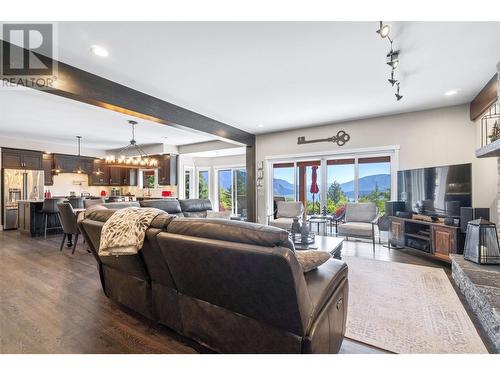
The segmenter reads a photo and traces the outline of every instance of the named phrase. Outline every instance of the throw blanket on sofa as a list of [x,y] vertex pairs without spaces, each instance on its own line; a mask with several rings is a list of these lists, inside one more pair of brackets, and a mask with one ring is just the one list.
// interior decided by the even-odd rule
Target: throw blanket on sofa
[[135,255],[143,245],[146,231],[155,217],[164,212],[154,208],[148,208],[131,207],[117,210],[104,224],[102,230],[99,249],[99,255],[104,256]]

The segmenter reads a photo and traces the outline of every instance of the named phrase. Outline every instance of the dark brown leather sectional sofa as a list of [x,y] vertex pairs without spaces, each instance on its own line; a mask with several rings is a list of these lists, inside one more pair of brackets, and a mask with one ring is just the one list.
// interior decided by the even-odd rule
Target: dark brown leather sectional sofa
[[277,228],[250,223],[220,219],[178,218],[165,213],[155,218],[147,232],[143,248],[136,256],[100,257],[97,254],[102,226],[115,210],[98,210],[78,223],[97,261],[103,290],[109,298],[218,352],[225,353],[337,353],[341,346],[346,324],[348,289],[347,265],[343,262],[331,259],[316,270],[303,274],[286,232]]

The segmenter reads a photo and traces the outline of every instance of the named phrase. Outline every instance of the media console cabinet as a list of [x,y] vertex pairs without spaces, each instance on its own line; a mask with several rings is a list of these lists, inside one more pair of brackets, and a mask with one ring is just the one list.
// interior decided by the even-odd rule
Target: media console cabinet
[[450,262],[449,254],[462,254],[464,245],[464,236],[461,232],[459,227],[452,226],[439,222],[430,222],[422,220],[410,219],[390,216],[389,247],[405,247],[419,250],[429,254],[439,259]]

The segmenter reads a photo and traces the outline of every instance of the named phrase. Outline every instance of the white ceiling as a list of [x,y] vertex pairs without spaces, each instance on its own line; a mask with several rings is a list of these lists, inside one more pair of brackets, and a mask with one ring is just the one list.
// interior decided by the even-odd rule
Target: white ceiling
[[[60,60],[250,132],[258,133],[282,130],[296,127],[419,110],[469,102],[491,77],[500,58],[500,22],[472,22],[392,22],[395,46],[401,50],[399,72],[403,100],[396,103],[393,90],[388,83],[389,68],[385,63],[385,56],[389,49],[387,40],[382,40],[375,32],[378,22],[156,22],[117,22],[89,23],[59,22],[59,56]],[[90,53],[90,45],[104,46],[111,54],[104,59]],[[459,89],[458,95],[447,97],[443,93],[451,89]]]
[[[242,129],[252,133],[261,133],[319,124],[468,103],[491,77],[500,58],[500,23],[392,22],[395,46],[401,50],[399,76],[404,97],[399,103],[395,101],[394,92],[388,83],[389,67],[384,63],[389,43],[376,35],[377,22],[210,22],[91,22],[63,22],[58,24],[58,59],[62,61]],[[71,142],[78,133],[90,148],[115,148],[126,144],[131,137],[126,122],[128,116],[33,90],[0,91],[0,134],[65,142]],[[136,138],[139,143],[164,143],[177,145],[207,141],[215,138],[140,120]],[[109,50],[109,56],[104,58],[92,55],[90,45],[99,45]],[[447,97],[443,93],[451,89],[458,89],[458,95]]]
[[82,147],[105,150],[122,147],[129,143],[131,137],[131,127],[126,121],[133,118],[139,123],[136,127],[135,138],[139,144],[161,143],[171,145],[181,145],[209,141],[215,138],[204,134],[191,132],[126,115],[94,106],[31,89],[19,89],[0,89],[0,135],[18,138],[45,141],[58,144],[74,144],[76,149],[76,135],[82,135]]

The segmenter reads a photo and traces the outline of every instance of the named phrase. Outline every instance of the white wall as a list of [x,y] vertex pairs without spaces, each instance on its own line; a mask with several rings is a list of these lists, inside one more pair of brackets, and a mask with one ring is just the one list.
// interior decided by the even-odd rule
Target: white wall
[[[341,149],[343,153],[353,149],[399,145],[399,170],[462,163],[472,163],[473,177],[473,205],[477,207],[495,207],[497,178],[496,161],[475,158],[474,149],[478,148],[477,137],[478,126],[469,120],[469,105],[463,105],[424,111],[347,122],[328,125],[311,127],[256,136],[256,153],[257,163],[268,157],[284,155],[320,152],[331,154]],[[335,135],[341,128],[351,135],[350,141],[341,148],[331,142],[297,145],[297,137],[304,136],[308,139],[323,138]],[[267,181],[264,181],[264,188],[257,190],[258,217],[260,222],[265,223],[266,207],[266,191]]]

